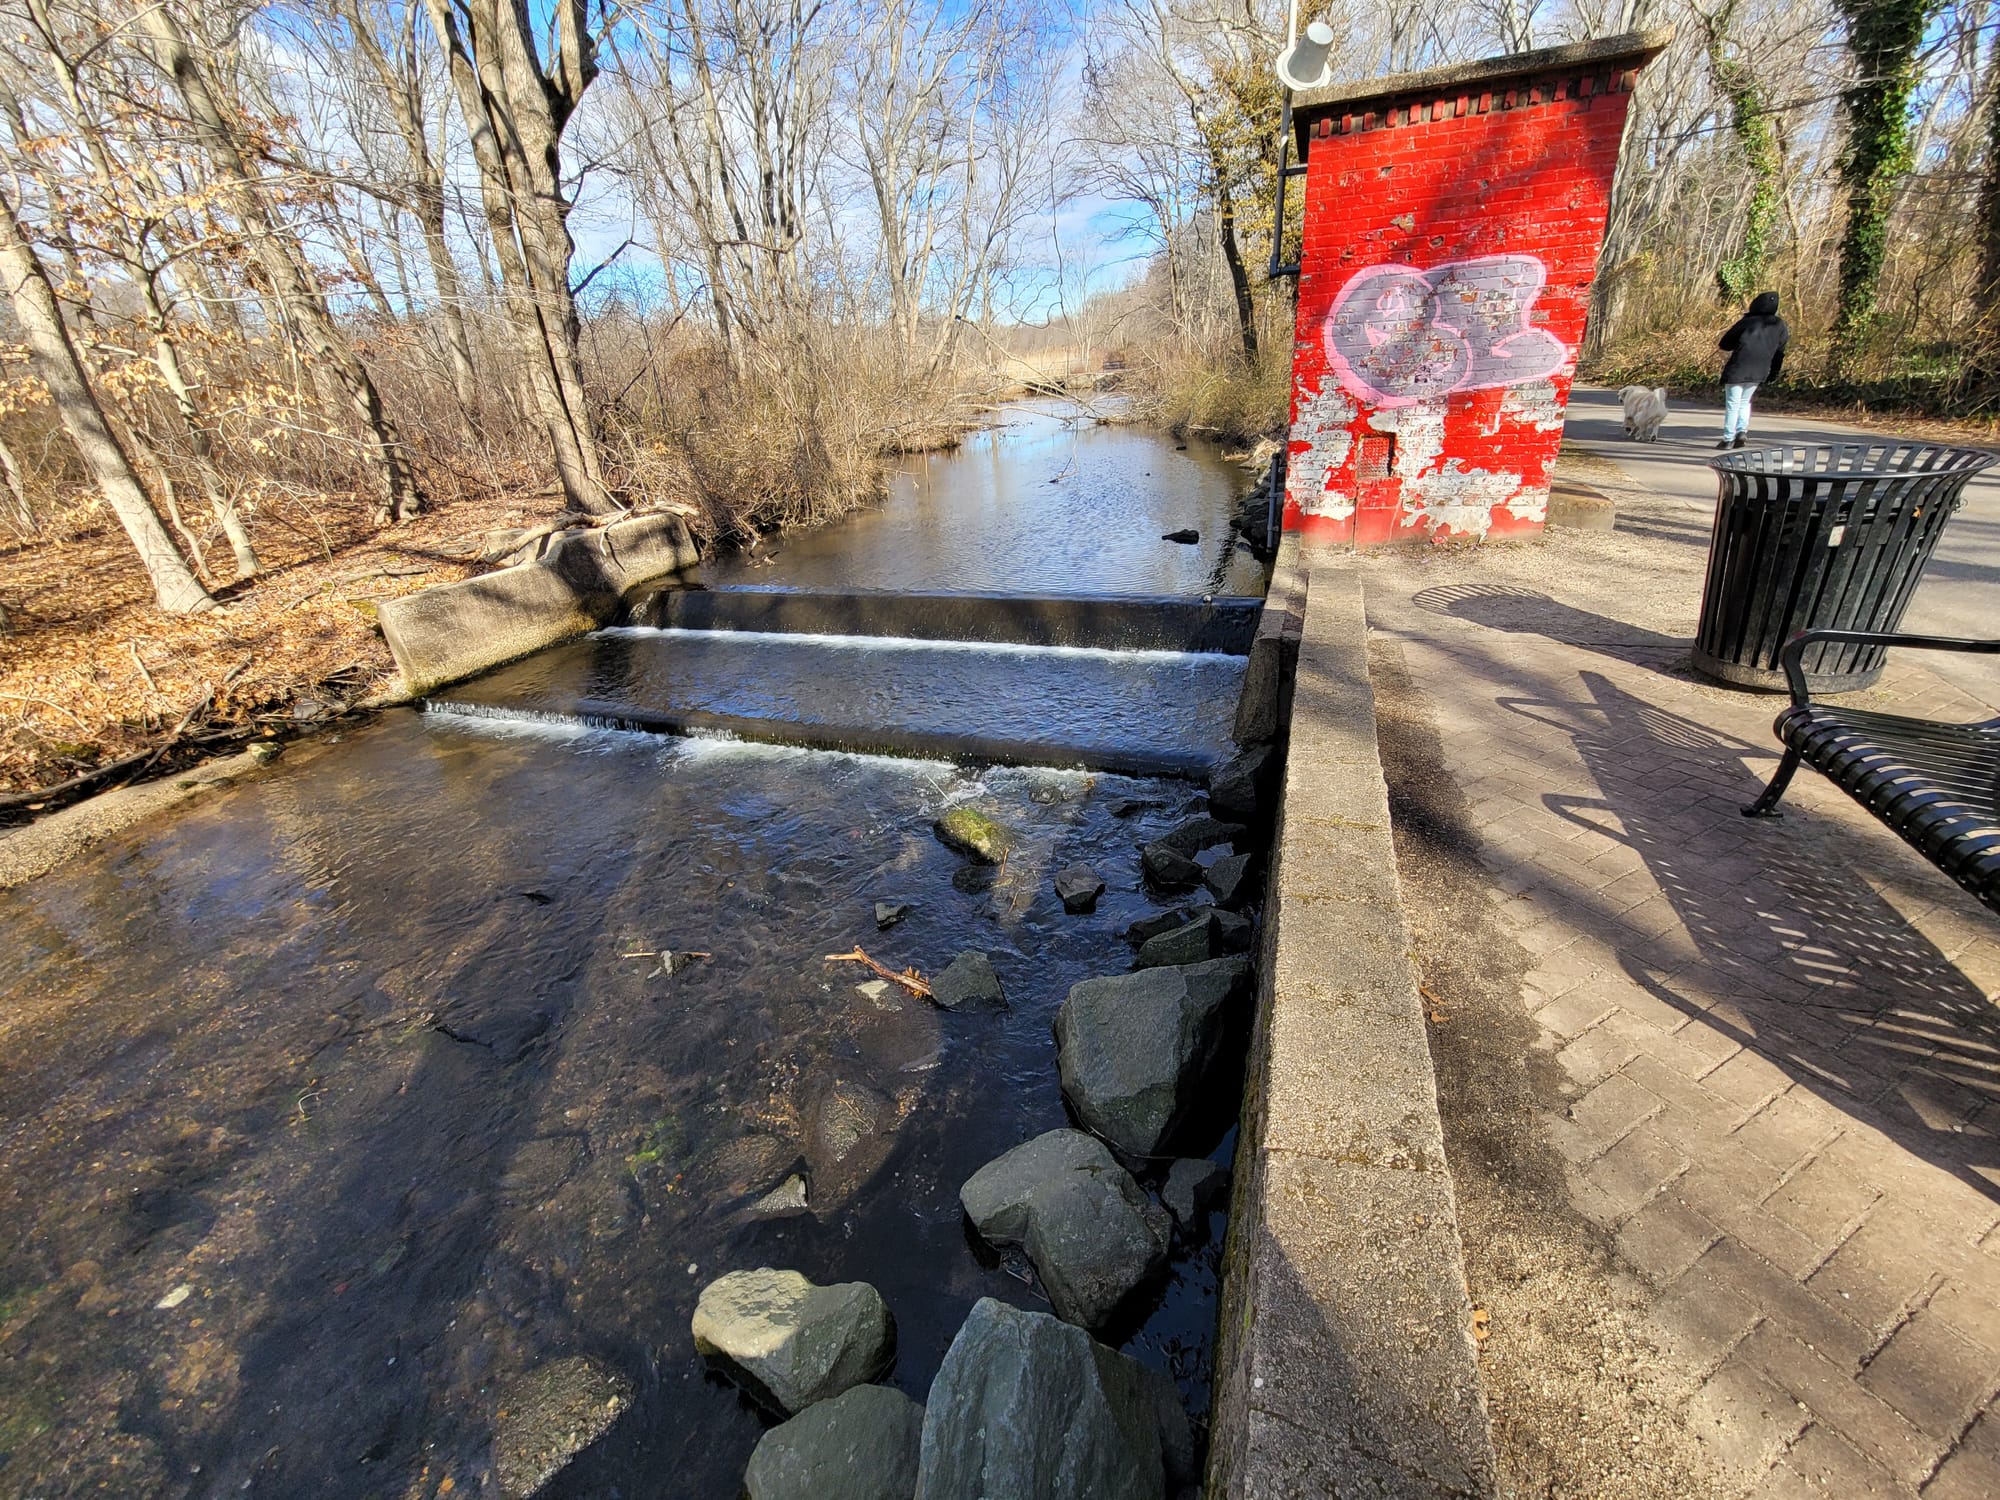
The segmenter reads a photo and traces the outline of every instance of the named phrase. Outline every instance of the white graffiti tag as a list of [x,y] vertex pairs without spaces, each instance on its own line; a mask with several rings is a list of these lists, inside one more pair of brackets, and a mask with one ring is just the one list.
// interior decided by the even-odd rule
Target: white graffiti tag
[[1343,387],[1360,400],[1379,407],[1402,406],[1459,392],[1507,386],[1548,377],[1568,364],[1569,350],[1548,331],[1529,325],[1528,314],[1546,282],[1546,268],[1538,258],[1524,255],[1495,255],[1442,265],[1423,272],[1403,264],[1374,265],[1355,274],[1338,293],[1322,327],[1326,354]]

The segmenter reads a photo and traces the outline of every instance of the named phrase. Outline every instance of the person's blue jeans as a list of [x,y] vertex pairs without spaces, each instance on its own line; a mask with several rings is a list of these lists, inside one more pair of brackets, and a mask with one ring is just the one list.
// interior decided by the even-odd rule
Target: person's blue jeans
[[1730,384],[1724,386],[1724,403],[1723,440],[1728,441],[1747,434],[1751,412],[1751,397],[1757,386],[1753,384]]

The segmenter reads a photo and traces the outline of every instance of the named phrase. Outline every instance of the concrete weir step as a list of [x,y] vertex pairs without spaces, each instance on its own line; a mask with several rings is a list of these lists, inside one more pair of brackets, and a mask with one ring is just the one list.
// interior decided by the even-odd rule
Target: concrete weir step
[[827,591],[753,587],[714,589],[667,587],[634,594],[625,613],[625,623],[676,629],[888,637],[1115,650],[1155,650],[1242,655],[1249,653],[1263,603],[1258,597],[1223,595],[1200,597],[1141,595],[1030,596],[966,592]]
[[978,735],[933,733],[880,726],[871,727],[779,720],[693,710],[659,711],[613,701],[584,698],[538,701],[530,706],[431,697],[422,704],[427,713],[526,724],[569,725],[610,730],[943,761],[969,766],[1014,765],[1079,770],[1102,774],[1203,780],[1213,767],[1210,756],[1162,752],[1150,748],[1109,745],[1079,745]]

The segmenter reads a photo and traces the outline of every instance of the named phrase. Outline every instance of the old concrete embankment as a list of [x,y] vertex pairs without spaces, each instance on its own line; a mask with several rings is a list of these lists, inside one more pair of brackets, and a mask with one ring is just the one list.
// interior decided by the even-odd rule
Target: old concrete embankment
[[1245,720],[1274,720],[1290,743],[1266,913],[1265,949],[1227,1248],[1207,1493],[1212,1497],[1337,1495],[1478,1496],[1492,1492],[1494,1462],[1423,1011],[1393,851],[1387,790],[1377,751],[1360,582],[1355,573],[1288,549],[1275,576],[1242,708]]

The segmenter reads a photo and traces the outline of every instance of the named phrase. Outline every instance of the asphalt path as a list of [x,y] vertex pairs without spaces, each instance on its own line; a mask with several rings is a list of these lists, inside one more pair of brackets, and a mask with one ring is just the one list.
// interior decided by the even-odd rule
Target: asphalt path
[[[1616,464],[1634,484],[1666,500],[1684,503],[1706,523],[1712,517],[1717,485],[1707,461],[1715,455],[1721,427],[1721,404],[1674,401],[1656,443],[1635,443],[1624,435],[1621,404],[1615,391],[1578,385],[1571,394],[1565,436],[1568,441]],[[1964,505],[1953,518],[1914,595],[1902,626],[1907,631],[1972,638],[2000,639],[2000,463],[1968,484]],[[1802,444],[1885,441],[1894,434],[1786,414],[1755,412],[1749,440],[1753,444]],[[1965,690],[2000,709],[2000,658],[1927,652],[1926,663]]]

